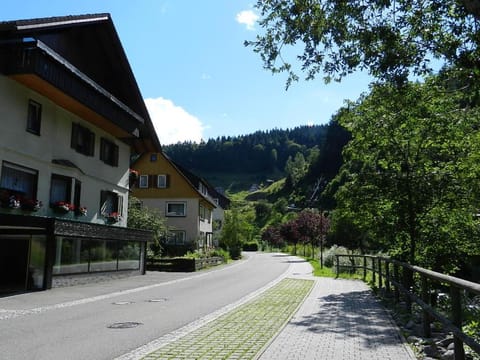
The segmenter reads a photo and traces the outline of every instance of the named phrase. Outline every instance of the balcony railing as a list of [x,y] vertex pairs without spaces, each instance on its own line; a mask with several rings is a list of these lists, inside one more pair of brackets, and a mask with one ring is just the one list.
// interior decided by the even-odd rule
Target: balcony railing
[[144,119],[87,76],[81,72],[55,52],[39,41],[32,42],[8,44],[0,47],[0,71],[7,75],[22,75],[27,74],[34,75],[47,82],[56,88],[116,125],[126,132],[138,137],[138,126],[144,123]]

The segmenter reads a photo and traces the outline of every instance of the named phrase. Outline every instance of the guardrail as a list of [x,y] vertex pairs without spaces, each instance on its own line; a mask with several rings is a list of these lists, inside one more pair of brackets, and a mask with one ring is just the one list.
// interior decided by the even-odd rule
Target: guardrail
[[[373,284],[383,291],[386,296],[393,296],[395,302],[399,302],[402,296],[405,300],[407,311],[412,312],[412,301],[422,308],[422,320],[424,334],[427,338],[431,336],[431,324],[433,320],[439,321],[454,337],[454,346],[455,360],[465,360],[465,354],[463,344],[467,345],[478,354],[480,354],[480,344],[473,337],[469,336],[462,331],[463,321],[463,316],[469,306],[465,300],[474,299],[480,295],[480,284],[454,277],[388,258],[368,255],[336,255],[336,270],[337,276],[343,269],[352,272],[363,271],[363,277],[366,281],[367,272],[371,272]],[[449,295],[445,296],[450,310],[447,314],[443,314],[435,308],[439,300],[440,289],[447,290]],[[346,257],[348,261],[340,261]]]

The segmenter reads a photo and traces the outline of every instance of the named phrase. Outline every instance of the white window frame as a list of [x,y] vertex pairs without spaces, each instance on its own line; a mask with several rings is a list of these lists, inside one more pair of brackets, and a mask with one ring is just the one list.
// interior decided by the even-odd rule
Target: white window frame
[[167,175],[163,174],[159,174],[161,175],[157,175],[157,188],[167,188]]
[[[187,203],[185,202],[167,202],[166,205],[166,209],[165,213],[167,217],[186,217],[187,213]],[[168,211],[170,210],[169,207],[171,205],[183,205],[183,213],[173,212],[175,211]]]
[[143,189],[145,188],[148,188],[149,176],[147,175],[141,175],[139,176],[138,187]]

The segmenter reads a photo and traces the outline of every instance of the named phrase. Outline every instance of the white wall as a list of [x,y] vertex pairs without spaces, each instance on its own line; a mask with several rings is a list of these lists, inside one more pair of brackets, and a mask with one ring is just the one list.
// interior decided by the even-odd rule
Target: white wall
[[[116,192],[123,197],[123,211],[124,217],[121,222],[115,225],[126,226],[128,202],[128,172],[130,157],[130,149],[127,145],[112,137],[107,133],[58,106],[46,98],[18,83],[0,74],[0,161],[6,161],[34,169],[39,172],[37,198],[43,202],[43,207],[33,215],[48,216],[54,215],[49,207],[50,185],[51,173],[77,178],[82,183],[81,196],[81,205],[88,208],[88,217],[78,217],[77,220],[104,223],[104,219],[100,214],[100,190],[106,190]],[[95,133],[95,151],[92,157],[81,154],[70,148],[72,123],[79,123]],[[26,127],[28,104],[29,98],[42,105],[42,116],[40,136],[27,132]],[[99,158],[101,136],[119,145],[119,167],[113,167],[106,164]],[[74,163],[80,170],[58,165],[52,164],[52,159],[67,159]],[[73,213],[66,216],[73,218]],[[9,210],[0,209],[4,212]]]
[[185,217],[171,217],[173,216],[166,217],[167,226],[175,229],[176,230],[181,230],[186,232],[186,242],[196,242],[200,234],[199,219],[199,199],[195,198],[179,198],[157,199],[142,198],[141,200],[145,206],[151,209],[157,209],[163,218],[165,215],[167,202],[184,202],[187,204],[186,215]]

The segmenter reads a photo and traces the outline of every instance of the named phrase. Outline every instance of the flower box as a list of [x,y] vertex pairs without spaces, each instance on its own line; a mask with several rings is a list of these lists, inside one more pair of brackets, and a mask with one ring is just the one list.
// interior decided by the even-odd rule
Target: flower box
[[34,199],[22,199],[20,202],[20,206],[22,210],[34,212],[39,210],[42,206],[43,205],[41,201]]
[[61,201],[54,203],[52,206],[54,212],[61,214],[65,214],[69,212],[69,211],[73,211],[75,209],[74,205],[71,204],[67,202]]
[[105,215],[106,222],[109,224],[113,224],[119,222],[121,219],[121,215],[116,212],[114,212],[107,215]]

